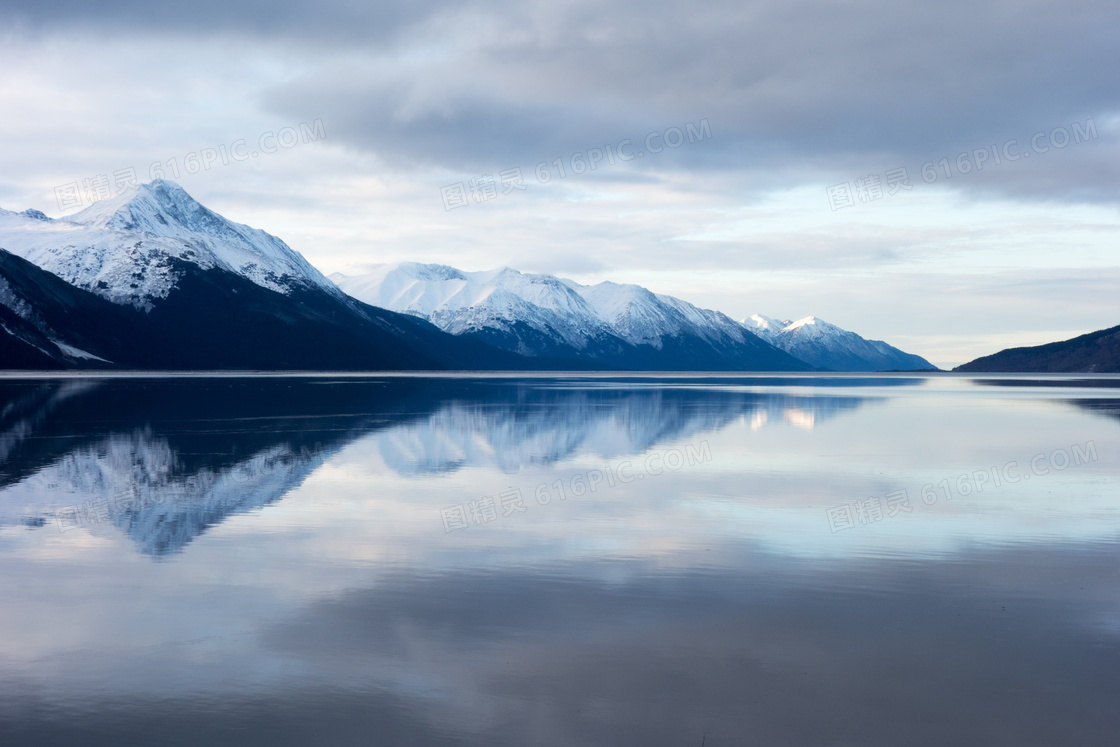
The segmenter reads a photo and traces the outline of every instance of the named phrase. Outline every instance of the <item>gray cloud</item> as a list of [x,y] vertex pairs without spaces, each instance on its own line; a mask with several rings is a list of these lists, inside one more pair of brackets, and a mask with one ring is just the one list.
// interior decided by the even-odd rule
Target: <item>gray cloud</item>
[[93,6],[68,0],[7,5],[7,18],[42,32],[90,27],[100,32],[247,36],[313,60],[300,77],[260,93],[266,108],[285,116],[324,116],[338,141],[402,168],[421,165],[468,172],[522,167],[708,118],[713,139],[592,175],[603,180],[685,169],[725,169],[744,172],[753,189],[841,179],[906,165],[915,179],[921,164],[1017,138],[1022,144],[1035,132],[1095,118],[1099,139],[1016,168],[989,169],[983,178],[957,178],[947,186],[998,193],[1097,200],[1118,200],[1117,138],[1106,120],[1120,105],[1120,8],[1107,1],[1006,3],[999,0],[916,4],[804,2],[638,2],[516,3],[482,0],[470,3],[258,2],[145,3],[129,0]]
[[770,186],[907,166],[915,179],[922,163],[1016,139],[1022,148],[1034,133],[1095,119],[1098,139],[1016,168],[989,169],[985,179],[958,179],[949,186],[1080,199],[1115,199],[1118,169],[1101,151],[1115,148],[1117,134],[1107,126],[1109,114],[1120,110],[1120,80],[1111,73],[1120,63],[1120,10],[1108,3],[955,3],[931,5],[800,3],[645,4],[617,2],[609,6],[578,4],[564,8],[477,6],[455,12],[461,23],[431,22],[412,41],[442,52],[404,65],[395,57],[346,68],[327,66],[265,94],[266,104],[278,112],[330,111],[341,139],[391,160],[463,169],[490,169],[526,165],[707,117],[715,135],[704,147],[685,147],[640,163],[647,170],[686,168],[745,170]]
[[142,0],[114,0],[110,2],[92,3],[75,0],[37,0],[33,2],[4,2],[0,7],[0,15],[26,32],[48,32],[60,30],[93,30],[100,34],[126,35],[137,32],[199,35],[234,34],[241,36],[306,41],[316,44],[341,41],[353,44],[364,44],[391,39],[403,29],[452,4],[445,0],[428,0],[424,2],[363,2],[359,0],[318,0],[311,2],[256,0],[175,0],[153,3]]

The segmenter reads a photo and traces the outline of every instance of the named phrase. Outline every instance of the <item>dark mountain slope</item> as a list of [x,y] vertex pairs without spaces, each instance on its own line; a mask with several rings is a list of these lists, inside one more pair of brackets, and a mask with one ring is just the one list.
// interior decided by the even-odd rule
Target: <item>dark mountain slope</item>
[[1077,337],[1069,340],[1032,347],[1012,348],[988,356],[982,357],[952,369],[961,372],[1082,373],[1120,373],[1120,325]]

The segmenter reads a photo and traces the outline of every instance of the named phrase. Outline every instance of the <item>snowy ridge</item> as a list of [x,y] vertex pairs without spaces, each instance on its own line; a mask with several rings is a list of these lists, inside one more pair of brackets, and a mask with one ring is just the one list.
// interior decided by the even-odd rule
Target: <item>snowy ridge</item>
[[467,272],[445,265],[404,262],[383,265],[362,276],[331,275],[331,279],[345,292],[369,304],[419,316],[452,334],[486,334],[487,340],[526,355],[549,355],[555,351],[548,347],[565,345],[574,353],[603,348],[606,341],[616,341],[616,349],[661,351],[669,344],[680,345],[682,340],[691,341],[687,357],[703,347],[721,354],[757,347],[782,350],[812,367],[846,371],[910,370],[934,367],[929,362],[877,341],[871,341],[811,316],[794,322],[756,315],[740,323],[719,312],[701,308],[677,298],[653,292],[639,285],[608,282],[586,285],[544,274],[523,273],[507,267],[483,272]]
[[660,350],[664,338],[691,334],[712,343],[723,344],[728,342],[742,343],[745,338],[742,327],[720,312],[703,309],[671,296],[656,294],[638,285],[603,282],[590,287],[568,282],[593,307],[598,317],[609,324],[618,335],[635,345],[649,345]]
[[779,348],[817,367],[841,371],[868,371],[936,369],[934,365],[922,357],[904,352],[882,341],[869,340],[813,316],[794,321],[783,321],[756,314],[742,321],[743,326]]
[[740,322],[753,333],[773,343],[784,328],[793,323],[789,320],[780,320],[756,314]]
[[149,309],[154,299],[166,298],[179,279],[181,262],[191,263],[205,269],[220,268],[240,275],[261,286],[286,294],[302,287],[315,287],[337,296],[337,288],[298,253],[269,233],[227,220],[201,205],[174,182],[157,180],[113,198],[103,200],[67,218],[54,220],[33,209],[19,213],[0,209],[0,246],[73,284],[114,302]]
[[[752,336],[738,323],[719,312],[702,309],[674,297],[654,293],[638,285],[605,282],[589,286],[545,274],[523,273],[507,267],[489,271],[466,272],[444,265],[404,262],[379,266],[372,272],[361,276],[331,275],[331,279],[345,292],[367,303],[420,316],[453,335],[491,329],[512,334],[519,323],[582,352],[593,344],[612,340],[660,350],[667,338],[695,337],[717,347],[752,344]],[[542,353],[525,345],[516,351],[531,355]]]
[[610,326],[597,317],[593,308],[571,287],[553,276],[523,273],[506,267],[484,272],[466,272],[444,265],[404,262],[379,267],[369,274],[358,276],[332,275],[331,279],[345,292],[363,302],[427,319],[446,332],[458,335],[483,332],[505,338],[505,348],[526,355],[558,354],[567,349],[595,354],[618,343]]

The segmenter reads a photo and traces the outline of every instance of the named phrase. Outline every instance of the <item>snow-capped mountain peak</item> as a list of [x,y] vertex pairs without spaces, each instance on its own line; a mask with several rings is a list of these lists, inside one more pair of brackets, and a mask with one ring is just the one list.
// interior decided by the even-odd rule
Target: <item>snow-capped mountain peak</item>
[[658,346],[660,334],[665,332],[669,314],[658,304],[656,295],[643,287],[631,284],[618,284],[608,280],[593,286],[575,285],[576,289],[592,308],[598,317],[609,324],[620,336],[633,344],[651,344]]
[[75,285],[115,302],[150,309],[153,299],[165,298],[181,276],[183,262],[205,269],[217,268],[238,274],[261,286],[287,294],[300,287],[315,287],[332,295],[340,295],[336,286],[281,240],[261,230],[233,222],[202,206],[177,184],[160,179],[96,203],[79,212],[59,220],[51,220],[38,211],[5,212],[0,223],[0,245]]
[[881,341],[870,340],[811,315],[794,321],[783,321],[756,314],[742,321],[743,326],[779,348],[817,367],[843,371],[868,371],[934,369],[933,365],[921,357],[906,353]]
[[192,223],[191,216],[202,211],[210,212],[195,200],[177,184],[164,180],[156,180],[125,191],[118,195],[98,201],[82,210],[63,219],[70,222],[91,227],[110,228],[126,231],[144,231],[157,235],[167,235],[167,229],[176,224],[184,227]]
[[790,320],[780,320],[768,317],[759,314],[755,314],[742,320],[741,324],[751,331],[769,341],[789,325],[791,324]]
[[787,323],[782,331],[791,334],[798,334],[816,336],[822,336],[835,335],[847,332],[840,328],[823,320],[818,319],[814,316],[808,316],[798,320]]

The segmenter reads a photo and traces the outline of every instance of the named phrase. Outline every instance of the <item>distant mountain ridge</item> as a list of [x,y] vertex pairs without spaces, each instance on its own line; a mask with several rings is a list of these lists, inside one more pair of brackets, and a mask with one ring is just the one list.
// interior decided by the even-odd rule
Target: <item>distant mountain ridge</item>
[[331,278],[343,291],[367,303],[418,316],[453,334],[478,339],[500,348],[533,357],[575,359],[590,365],[636,370],[721,370],[806,371],[813,367],[758,338],[729,317],[638,286],[606,282],[590,286],[544,274],[525,273],[506,267],[490,271],[468,272],[444,265],[403,262],[382,266],[365,275],[351,277],[336,272]]
[[445,331],[455,335],[474,334],[491,338],[503,347],[524,355],[558,357],[583,355],[593,360],[618,356],[626,348],[606,324],[595,319],[589,306],[576,292],[556,279],[524,275],[508,268],[482,273],[465,273],[452,267],[408,262],[384,267],[385,271],[357,277],[349,277],[336,273],[330,277],[345,292],[367,303],[427,319]]
[[868,340],[856,334],[812,316],[795,321],[774,319],[756,314],[743,320],[743,324],[777,347],[819,368],[848,372],[873,371],[937,370],[937,367],[922,357],[902,351],[882,341]]
[[403,262],[383,265],[365,275],[349,276],[338,273],[329,276],[345,292],[367,303],[418,316],[455,335],[476,337],[496,346],[525,355],[570,357],[623,368],[743,370],[811,370],[864,371],[936,369],[929,361],[809,317],[793,325],[757,316],[740,323],[717,311],[699,308],[685,301],[635,285],[606,282],[588,286],[546,274],[525,273],[506,267],[490,271],[468,272],[444,265]]
[[1120,325],[1062,341],[1031,347],[1012,348],[979,358],[953,369],[954,371],[976,373],[991,372],[1044,373],[1120,373]]

